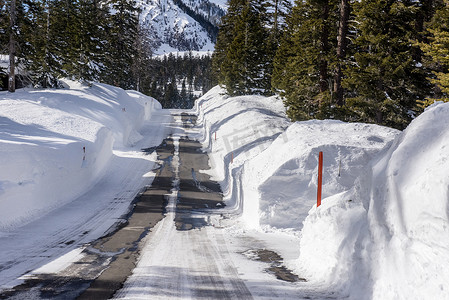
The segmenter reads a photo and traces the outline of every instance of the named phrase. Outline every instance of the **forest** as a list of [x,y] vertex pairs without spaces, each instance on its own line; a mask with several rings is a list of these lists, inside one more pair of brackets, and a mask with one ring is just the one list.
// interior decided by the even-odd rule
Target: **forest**
[[322,119],[328,118],[354,122],[367,122],[402,129],[426,107],[436,100],[447,101],[449,89],[449,9],[447,0],[309,0],[295,1],[292,8],[289,1],[230,0],[227,15],[223,18],[213,59],[214,71],[219,81],[231,95],[255,93],[266,94],[279,94],[283,99],[289,117],[293,120]]
[[[192,108],[193,100],[212,87],[210,55],[194,56],[188,52],[184,55],[169,55],[162,57],[153,56],[152,42],[149,38],[148,29],[139,24],[139,12],[134,1],[120,0],[112,0],[107,3],[95,0],[56,0],[50,1],[20,0],[10,0],[6,2],[0,2],[0,54],[9,54],[10,62],[13,66],[12,71],[17,73],[11,76],[6,68],[0,69],[0,88],[13,91],[17,88],[31,85],[39,88],[60,87],[59,78],[69,78],[81,81],[98,81],[128,89],[134,89],[156,98],[167,108]],[[16,79],[12,85],[7,77]]]
[[143,84],[140,91],[159,100],[164,108],[179,108],[183,109],[192,108],[195,100],[212,88],[216,83],[211,73],[212,69],[212,60],[211,55],[207,54],[201,55],[194,55],[190,52],[187,52],[182,55],[176,55],[171,53],[167,55],[152,58],[147,61],[147,71],[141,81],[146,84]]
[[[58,87],[58,78],[66,77],[82,81],[98,81],[129,89],[134,89],[159,99],[164,107],[188,108],[199,95],[217,83],[225,87],[229,95],[258,94],[270,95],[277,94],[283,98],[289,117],[293,120],[322,119],[328,118],[354,122],[369,122],[402,129],[426,107],[436,100],[447,101],[449,90],[449,8],[447,0],[299,0],[293,4],[288,0],[228,0],[228,12],[222,17],[213,56],[194,57],[190,54],[176,56],[154,57],[148,30],[139,23],[139,11],[133,1],[111,0],[106,3],[96,0],[0,0],[0,54],[9,54],[10,62],[20,71],[20,76],[11,76],[5,68],[0,70],[2,88],[12,90],[12,82],[7,80],[8,76],[15,79],[14,86]],[[209,23],[209,35],[217,34],[213,24]]]

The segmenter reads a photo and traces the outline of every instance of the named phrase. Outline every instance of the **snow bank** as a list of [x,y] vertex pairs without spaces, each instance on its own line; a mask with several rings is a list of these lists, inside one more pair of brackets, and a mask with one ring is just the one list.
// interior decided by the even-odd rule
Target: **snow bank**
[[212,173],[213,178],[221,183],[229,208],[242,210],[241,178],[242,169],[245,162],[255,157],[264,150],[287,128],[290,123],[287,119],[282,101],[275,97],[252,96],[230,97],[225,96],[225,91],[219,87],[215,87],[194,103],[198,114],[198,125],[203,126],[203,130],[199,139],[210,154]]
[[318,155],[321,150],[324,157],[322,194],[324,198],[350,189],[361,171],[374,155],[388,143],[398,134],[397,130],[370,124],[346,123],[339,121],[328,120],[320,121],[295,122],[264,151],[245,165],[244,177],[245,195],[245,205],[252,208],[245,211],[244,217],[252,227],[257,228],[260,224],[278,228],[292,228],[299,230],[310,209],[316,203]]
[[325,197],[351,189],[355,180],[367,163],[399,133],[397,130],[375,125],[343,122],[328,120],[291,123],[287,119],[282,101],[276,97],[251,96],[227,97],[223,89],[216,87],[197,101],[195,107],[199,116],[198,123],[205,126],[200,138],[205,148],[210,152],[212,167],[216,172],[212,174],[221,184],[226,197],[228,206],[241,211],[243,221],[248,228],[257,229],[265,226],[277,228],[299,230],[310,209],[316,202],[318,151],[324,151],[324,167],[323,196]]
[[301,255],[297,262],[297,270],[311,281],[325,286],[329,286],[353,299],[449,299],[449,272],[447,268],[449,260],[449,178],[447,171],[449,167],[448,151],[449,147],[449,104],[441,104],[430,108],[411,123],[406,130],[397,137],[392,146],[371,162],[352,190],[325,199],[321,207],[312,209],[304,224],[300,245]]
[[75,82],[67,81],[67,88],[55,90],[19,90],[13,94],[6,92],[0,92],[0,178],[0,228],[5,229],[21,225],[47,212],[68,202],[83,193],[99,179],[112,154],[112,148],[121,148],[133,145],[140,137],[138,130],[145,120],[149,119],[153,111],[162,107],[156,101],[137,92],[126,91],[111,86],[96,84],[90,87]]

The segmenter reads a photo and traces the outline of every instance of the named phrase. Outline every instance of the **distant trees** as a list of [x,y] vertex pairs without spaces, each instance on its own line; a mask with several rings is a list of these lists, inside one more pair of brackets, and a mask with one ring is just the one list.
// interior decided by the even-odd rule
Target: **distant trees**
[[[209,54],[200,57],[187,53],[183,56],[170,55],[159,58],[152,58],[152,45],[150,29],[139,23],[139,12],[134,1],[124,0],[111,0],[107,3],[96,0],[24,0],[20,1],[10,0],[6,2],[0,0],[0,53],[17,53],[10,56],[13,62],[21,65],[26,71],[27,78],[34,86],[45,87],[59,87],[59,78],[66,77],[83,81],[99,81],[129,89],[135,89],[159,99],[166,108],[189,108],[193,106],[193,101],[216,84],[211,73],[211,58]],[[15,26],[11,25],[10,15],[15,17]],[[7,76],[6,70],[0,70],[0,75]],[[14,6],[16,14],[10,14]],[[14,43],[10,43],[10,37],[14,37]],[[218,9],[211,5],[210,10]],[[9,46],[14,45],[14,51]],[[201,19],[200,14],[196,18]],[[184,9],[189,9],[184,5]]]
[[191,108],[195,99],[213,87],[216,83],[212,74],[212,60],[210,55],[196,56],[191,53],[186,53],[183,55],[175,55],[171,54],[160,57],[152,58],[148,60],[148,69],[145,75],[142,79],[142,84],[141,91],[159,100],[164,108]]

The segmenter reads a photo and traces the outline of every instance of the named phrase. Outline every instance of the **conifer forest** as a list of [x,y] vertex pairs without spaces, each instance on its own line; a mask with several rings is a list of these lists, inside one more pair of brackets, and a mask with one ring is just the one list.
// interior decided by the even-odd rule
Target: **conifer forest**
[[220,83],[226,87],[229,94],[238,95],[251,93],[278,94],[283,97],[288,115],[292,120],[323,119],[338,119],[346,121],[375,123],[402,129],[427,106],[437,100],[447,101],[449,89],[449,8],[447,0],[298,0],[291,6],[289,1],[260,1],[230,0],[227,14],[222,20],[213,59],[214,70]]
[[[58,87],[58,78],[67,77],[83,81],[99,81],[129,89],[136,89],[161,101],[164,107],[191,108],[194,99],[218,83],[226,88],[229,95],[263,94],[281,96],[291,120],[338,119],[351,122],[369,122],[402,129],[435,100],[448,101],[449,88],[449,1],[442,0],[229,0],[227,12],[221,19],[219,30],[204,19],[209,34],[214,35],[215,49],[213,55],[195,56],[191,54],[153,56],[152,42],[146,28],[139,24],[139,10],[133,1],[123,0],[0,0],[0,54],[9,56],[11,63],[27,71],[13,77],[17,86]],[[0,70],[2,89],[11,89],[11,71],[4,68]],[[183,1],[175,1],[182,6]]]
[[[134,89],[158,99],[165,108],[192,108],[193,100],[213,86],[211,74],[211,54],[198,55],[194,56],[188,52],[184,55],[174,55],[154,56],[149,30],[139,23],[139,11],[134,1],[122,0],[103,1],[91,0],[10,0],[6,1],[0,0],[0,54],[9,55],[20,74],[11,77],[15,79],[15,87],[32,86],[41,88],[60,87],[58,79],[64,77],[82,81],[98,81],[128,89]],[[0,87],[4,90],[8,89],[8,70],[0,67]]]

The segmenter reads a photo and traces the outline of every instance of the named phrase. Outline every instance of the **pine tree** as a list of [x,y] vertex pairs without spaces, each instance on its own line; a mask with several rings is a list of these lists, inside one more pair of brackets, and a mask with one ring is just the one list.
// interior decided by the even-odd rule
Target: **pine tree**
[[10,16],[9,41],[9,67],[8,90],[10,92],[15,92],[16,87],[15,84],[15,70],[16,42],[17,38],[16,34],[18,30],[16,19],[17,17],[16,4],[16,0],[11,0],[10,4],[10,8],[9,12]]
[[150,62],[149,60],[152,54],[151,45],[149,38],[150,34],[149,29],[142,25],[138,24],[137,32],[134,44],[135,53],[133,61],[132,70],[133,77],[135,81],[135,89],[138,91],[145,91],[145,81],[152,81],[147,77],[149,77],[148,70],[150,67]]
[[352,112],[352,120],[368,122],[372,122],[402,129],[409,123],[413,115],[412,111],[418,99],[422,99],[429,89],[429,84],[426,79],[427,73],[412,56],[416,50],[413,44],[416,39],[415,22],[418,9],[415,1],[379,0],[364,0],[354,3],[354,9],[358,24],[356,28],[358,35],[354,43],[355,50],[354,61],[346,72],[346,77],[343,81],[343,86],[347,88],[352,95],[347,101],[349,108]]
[[180,96],[181,100],[185,102],[188,101],[187,93],[186,82],[185,78],[182,82],[182,86]]
[[132,67],[135,57],[136,50],[135,47],[135,40],[137,39],[138,25],[138,17],[136,5],[134,1],[120,0],[115,0],[110,3],[112,11],[108,21],[109,26],[107,31],[108,37],[108,43],[106,47],[106,64],[107,71],[106,80],[107,82],[121,87],[127,89],[136,88],[136,81],[132,73]]
[[228,9],[226,15],[223,16],[219,30],[215,46],[215,50],[213,54],[213,67],[214,73],[220,83],[224,83],[225,79],[226,70],[227,66],[225,62],[226,61],[227,49],[234,39],[237,34],[235,28],[235,24],[242,13],[246,3],[246,0],[228,0]]
[[109,11],[108,7],[100,4],[98,0],[77,0],[78,10],[77,14],[73,15],[73,19],[69,25],[68,34],[70,37],[70,51],[64,67],[68,74],[78,80],[100,80],[102,75],[105,71],[104,67],[105,59],[103,52],[107,42],[106,33]]
[[346,54],[349,42],[348,38],[349,30],[349,22],[351,5],[350,0],[341,0],[339,8],[340,14],[339,25],[338,29],[337,44],[336,53],[337,59],[335,72],[334,79],[334,85],[333,89],[336,105],[340,107],[344,105],[344,90],[342,86],[343,74],[343,70],[346,60]]
[[[7,53],[7,50],[8,51],[6,47],[8,44],[8,37],[7,33],[9,24],[7,16],[9,15],[7,5],[5,1],[0,1],[0,53]],[[1,66],[0,65],[0,75],[2,71]]]
[[42,87],[54,87],[58,86],[58,77],[67,75],[63,70],[62,64],[64,60],[62,54],[68,51],[64,35],[66,31],[64,21],[59,19],[65,14],[62,9],[63,3],[57,0],[53,1],[45,0],[31,2],[34,4],[29,7],[27,28],[23,30],[21,41],[26,43],[22,45],[22,50],[24,63],[29,72],[34,85]]
[[437,90],[433,95],[422,101],[419,106],[423,109],[437,100],[448,102],[449,100],[449,1],[445,0],[444,5],[440,5],[429,24],[429,28],[427,28],[427,32],[430,36],[428,38],[428,42],[420,42],[420,47],[427,59],[427,65],[433,69],[433,75],[430,79],[432,83],[436,85]]
[[225,85],[227,90],[230,95],[237,95],[257,93],[262,94],[270,93],[271,87],[271,65],[270,48],[266,42],[269,36],[269,32],[266,26],[268,22],[268,15],[266,9],[266,1],[230,1],[228,13],[224,19],[217,41],[216,52],[214,55],[214,66],[217,70],[219,82]]
[[333,69],[336,59],[336,39],[337,33],[335,25],[338,19],[338,9],[336,1],[320,0],[308,0],[303,2],[297,1],[291,15],[287,20],[287,26],[274,60],[274,67],[272,84],[275,90],[283,96],[288,116],[294,120],[303,120],[311,118],[319,118],[330,117],[331,98],[333,82]]
[[277,43],[279,42],[281,35],[284,30],[286,26],[286,20],[287,16],[291,13],[292,7],[292,3],[288,0],[273,0],[268,2],[268,10],[271,11],[270,16],[270,21],[272,30],[271,34],[276,42]]

